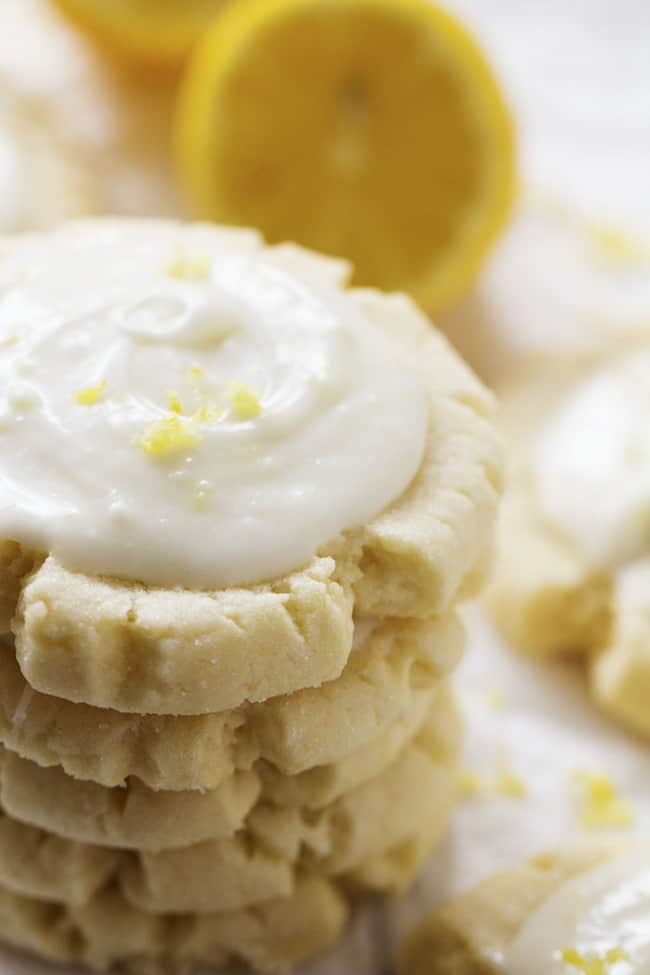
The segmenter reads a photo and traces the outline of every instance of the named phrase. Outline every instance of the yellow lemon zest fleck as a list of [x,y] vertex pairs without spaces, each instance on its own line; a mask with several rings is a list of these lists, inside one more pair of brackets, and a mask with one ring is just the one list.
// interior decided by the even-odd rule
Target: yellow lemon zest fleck
[[210,503],[208,492],[200,489],[194,493],[193,504],[194,510],[198,512],[203,512],[209,509]]
[[505,695],[499,688],[487,688],[484,694],[485,700],[489,707],[496,711],[500,711],[504,709],[505,705]]
[[75,398],[78,405],[89,406],[100,402],[103,398],[106,387],[106,381],[103,381],[97,385],[80,389],[76,394]]
[[167,392],[167,399],[170,410],[174,413],[182,416],[185,412],[183,405],[177,392],[171,390]]
[[468,797],[477,796],[502,796],[514,798],[522,798],[526,796],[527,790],[526,783],[512,772],[507,762],[502,760],[499,764],[496,774],[492,776],[482,776],[470,770],[461,770],[457,776],[457,786],[460,794]]
[[260,415],[262,411],[262,407],[257,393],[244,383],[235,382],[230,385],[229,390],[231,403],[235,414],[241,420],[252,419]]
[[459,792],[466,796],[474,796],[479,794],[484,790],[484,785],[481,779],[477,774],[467,770],[461,770],[457,776],[457,784]]
[[192,415],[192,420],[197,423],[202,424],[207,423],[220,418],[223,414],[223,410],[218,407],[205,404],[202,404]]
[[195,281],[203,280],[209,276],[212,265],[211,259],[209,255],[200,253],[190,256],[183,253],[179,252],[173,260],[169,262],[165,269],[167,276],[183,280]]
[[190,370],[190,376],[191,380],[198,381],[202,380],[204,375],[203,370],[198,367],[192,367]]
[[632,825],[634,821],[634,811],[630,803],[619,796],[613,783],[604,773],[585,770],[579,770],[574,775],[574,779],[581,787],[582,791],[583,807],[580,816],[580,823],[584,829],[596,829],[606,827],[626,828]]
[[501,769],[494,784],[494,791],[501,795],[516,798],[524,798],[527,793],[527,788],[525,782],[511,771],[505,764]]
[[642,242],[618,228],[598,223],[589,223],[584,225],[582,229],[585,237],[590,246],[593,257],[601,264],[611,267],[624,267],[638,264],[650,260],[650,249],[644,246]]
[[624,949],[617,947],[608,950],[604,955],[596,954],[583,955],[574,948],[567,948],[562,951],[560,957],[563,963],[577,969],[585,975],[612,975],[611,968],[620,962],[630,962],[630,956]]
[[150,456],[157,459],[162,459],[180,450],[193,448],[201,438],[190,421],[183,421],[176,414],[161,420],[153,422],[138,441],[140,447]]

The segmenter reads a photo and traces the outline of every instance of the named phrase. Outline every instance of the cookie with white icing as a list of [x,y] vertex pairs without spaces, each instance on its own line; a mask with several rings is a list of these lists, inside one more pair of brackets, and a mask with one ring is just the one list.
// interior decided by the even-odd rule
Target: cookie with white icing
[[[501,465],[490,396],[406,298],[344,288],[344,266],[287,248],[264,248],[254,235],[232,230],[158,223],[97,221],[12,243],[0,262],[0,336],[10,343],[3,358],[0,445],[8,488],[3,503],[0,594],[23,674],[34,689],[63,698],[129,713],[211,714],[322,683],[339,676],[351,649],[353,613],[417,619],[446,611],[456,598],[475,589],[489,554]],[[9,316],[9,302],[18,302],[23,312]],[[18,446],[31,443],[29,460]]]
[[515,647],[538,656],[577,654],[586,661],[593,693],[603,708],[635,730],[650,734],[650,636],[648,591],[650,540],[650,442],[647,435],[647,382],[650,375],[650,348],[647,337],[640,336],[556,363],[539,364],[518,377],[503,393],[504,420],[511,449],[511,478],[502,510],[495,577],[486,598],[495,619]]
[[522,866],[489,878],[467,893],[437,909],[406,941],[400,952],[399,975],[579,975],[592,972],[645,974],[650,971],[650,846],[602,845],[571,846],[556,853],[540,855]]

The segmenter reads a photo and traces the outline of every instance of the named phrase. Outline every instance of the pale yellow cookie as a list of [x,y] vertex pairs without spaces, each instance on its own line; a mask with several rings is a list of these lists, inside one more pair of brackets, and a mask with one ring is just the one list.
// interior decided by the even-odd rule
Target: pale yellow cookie
[[[603,709],[635,731],[650,735],[650,609],[647,543],[640,484],[644,468],[644,406],[629,379],[628,404],[617,408],[630,410],[629,416],[604,417],[602,469],[614,480],[611,487],[612,501],[605,504],[612,525],[603,530],[602,497],[590,503],[588,487],[583,493],[584,525],[593,516],[593,552],[544,511],[534,452],[554,413],[576,391],[584,397],[587,382],[611,382],[617,368],[642,370],[648,355],[648,336],[639,335],[613,345],[608,341],[587,353],[569,357],[561,363],[537,362],[503,389],[503,411],[507,437],[511,446],[511,474],[501,513],[494,580],[486,592],[486,602],[500,628],[516,648],[533,655],[577,654],[585,659],[593,695]],[[591,393],[593,405],[611,395],[611,387],[603,386],[603,393]],[[620,442],[620,469],[611,455],[613,442]],[[625,404],[626,381],[624,372],[621,383],[621,404]],[[598,440],[598,430],[585,430],[584,437]],[[607,423],[620,424],[620,432],[612,435]],[[578,436],[573,449],[582,457]],[[605,489],[594,484],[593,491],[602,493]],[[606,547],[602,539],[611,536]]]
[[[266,583],[207,592],[158,588],[93,577],[68,570],[50,556],[16,585],[22,553],[13,551],[0,587],[7,617],[12,593],[21,590],[11,623],[22,672],[34,689],[69,700],[130,713],[169,714],[214,713],[320,684],[339,676],[351,648],[353,614],[419,619],[446,612],[456,598],[474,591],[482,577],[491,548],[494,516],[501,483],[501,450],[493,422],[493,399],[427,320],[406,298],[353,290],[348,293],[389,341],[399,344],[406,358],[424,368],[430,393],[428,434],[420,468],[402,495],[365,526],[343,533],[324,545],[308,564]],[[158,245],[226,249],[235,230],[132,221],[119,226],[126,252],[131,243],[154,236]],[[44,247],[38,234],[15,245],[8,258],[16,272],[30,264],[31,248]],[[61,239],[78,242],[115,224],[90,222],[61,230]],[[274,261],[295,264],[295,250],[269,249]],[[236,247],[251,251],[263,246],[256,238],[236,236]],[[323,266],[320,275],[332,280],[332,263],[310,256],[312,266]]]
[[[74,905],[86,903],[105,883],[118,867],[122,856],[116,851],[74,843],[16,821],[0,812],[0,886],[20,895],[45,899],[58,899]],[[6,932],[1,928],[3,937]]]
[[[21,675],[11,644],[0,644],[0,741],[9,749],[42,766],[61,765],[69,775],[110,787],[121,785],[133,775],[155,790],[215,789],[238,769],[249,769],[257,758],[263,758],[288,777],[318,766],[328,766],[342,761],[390,730],[395,721],[418,710],[433,695],[440,680],[450,673],[460,656],[464,640],[463,629],[456,616],[449,616],[422,622],[384,621],[365,629],[340,678],[317,689],[308,689],[259,704],[213,715],[172,717],[129,715],[68,702],[33,691]],[[317,777],[329,780],[333,770],[323,769]]]
[[[262,800],[246,818],[245,828],[229,838],[209,840],[187,847],[156,852],[116,851],[61,838],[5,815],[7,842],[0,847],[0,885],[23,895],[47,899],[75,900],[98,889],[111,874],[131,905],[151,913],[231,911],[292,894],[299,873],[305,870],[346,878],[357,888],[363,887],[364,869],[370,889],[394,888],[402,882],[410,862],[413,870],[421,860],[402,850],[431,848],[447,823],[455,795],[455,760],[459,742],[459,717],[450,701],[441,717],[435,709],[414,738],[382,773],[317,812],[295,806],[279,807]],[[33,849],[52,850],[33,858]],[[377,863],[382,860],[383,879]]]
[[0,928],[3,940],[14,947],[57,962],[105,969],[120,964],[136,969],[151,968],[175,971],[184,967],[220,966],[229,961],[240,961],[262,972],[283,971],[322,952],[338,938],[347,916],[346,904],[333,885],[326,880],[308,876],[299,879],[292,896],[263,904],[247,911],[217,914],[159,917],[138,911],[126,903],[115,888],[109,888],[81,907],[31,899],[0,888]]
[[620,850],[615,844],[585,845],[566,848],[556,853],[539,855],[524,865],[490,877],[465,894],[439,908],[416,928],[401,947],[398,967],[399,975],[497,975],[506,971],[500,961],[532,913],[544,903],[563,883],[613,859]]
[[508,485],[499,515],[495,571],[486,593],[486,601],[496,621],[512,643],[526,653],[543,656],[558,653],[589,653],[606,642],[611,624],[611,582],[607,572],[590,564],[584,552],[566,535],[542,516],[537,503],[535,478],[531,465],[531,455],[552,406],[568,393],[593,360],[580,357],[577,361],[541,362],[526,368],[500,390],[502,421],[508,447]]
[[206,839],[231,836],[244,825],[246,817],[258,799],[262,788],[259,777],[253,770],[236,772],[215,789],[208,791],[153,791],[135,779],[130,779],[125,787],[109,789],[96,783],[73,780],[60,767],[43,768],[3,749],[0,753],[0,805],[12,818],[66,838],[101,846],[154,851],[191,845]]
[[128,901],[140,909],[160,913],[226,910],[290,892],[296,866],[333,876],[345,876],[369,858],[375,857],[422,833],[425,826],[440,835],[448,820],[455,796],[454,763],[446,745],[439,742],[434,730],[425,726],[416,737],[380,775],[348,793],[316,813],[294,807],[277,807],[262,802],[248,817],[247,828],[253,843],[238,835],[232,840],[206,842],[187,849],[146,853],[125,862],[120,872],[120,883]]

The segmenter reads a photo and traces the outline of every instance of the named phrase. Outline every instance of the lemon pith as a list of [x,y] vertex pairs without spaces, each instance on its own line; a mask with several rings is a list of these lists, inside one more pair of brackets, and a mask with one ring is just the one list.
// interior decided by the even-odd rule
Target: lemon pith
[[181,94],[177,123],[177,154],[182,179],[197,213],[220,222],[258,226],[271,242],[292,239],[323,252],[347,257],[356,265],[356,283],[410,291],[431,311],[444,306],[466,288],[508,212],[514,181],[513,137],[508,112],[479,49],[452,17],[423,0],[240,0],[223,10],[193,56]]

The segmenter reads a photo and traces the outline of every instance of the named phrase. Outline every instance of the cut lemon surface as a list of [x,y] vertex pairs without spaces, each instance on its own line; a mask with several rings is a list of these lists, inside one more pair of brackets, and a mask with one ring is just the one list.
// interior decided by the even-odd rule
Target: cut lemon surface
[[215,14],[223,5],[226,0],[53,0],[54,5],[76,24],[113,52],[126,57],[130,61],[152,66],[174,66],[182,63]]
[[177,120],[177,154],[182,182],[198,215],[221,222],[259,227],[270,242],[292,240],[332,255],[347,257],[355,266],[356,284],[408,291],[429,311],[438,311],[467,289],[508,213],[514,182],[513,136],[509,114],[495,80],[478,47],[453,17],[424,0],[237,0],[223,9],[193,54],[181,92]]

